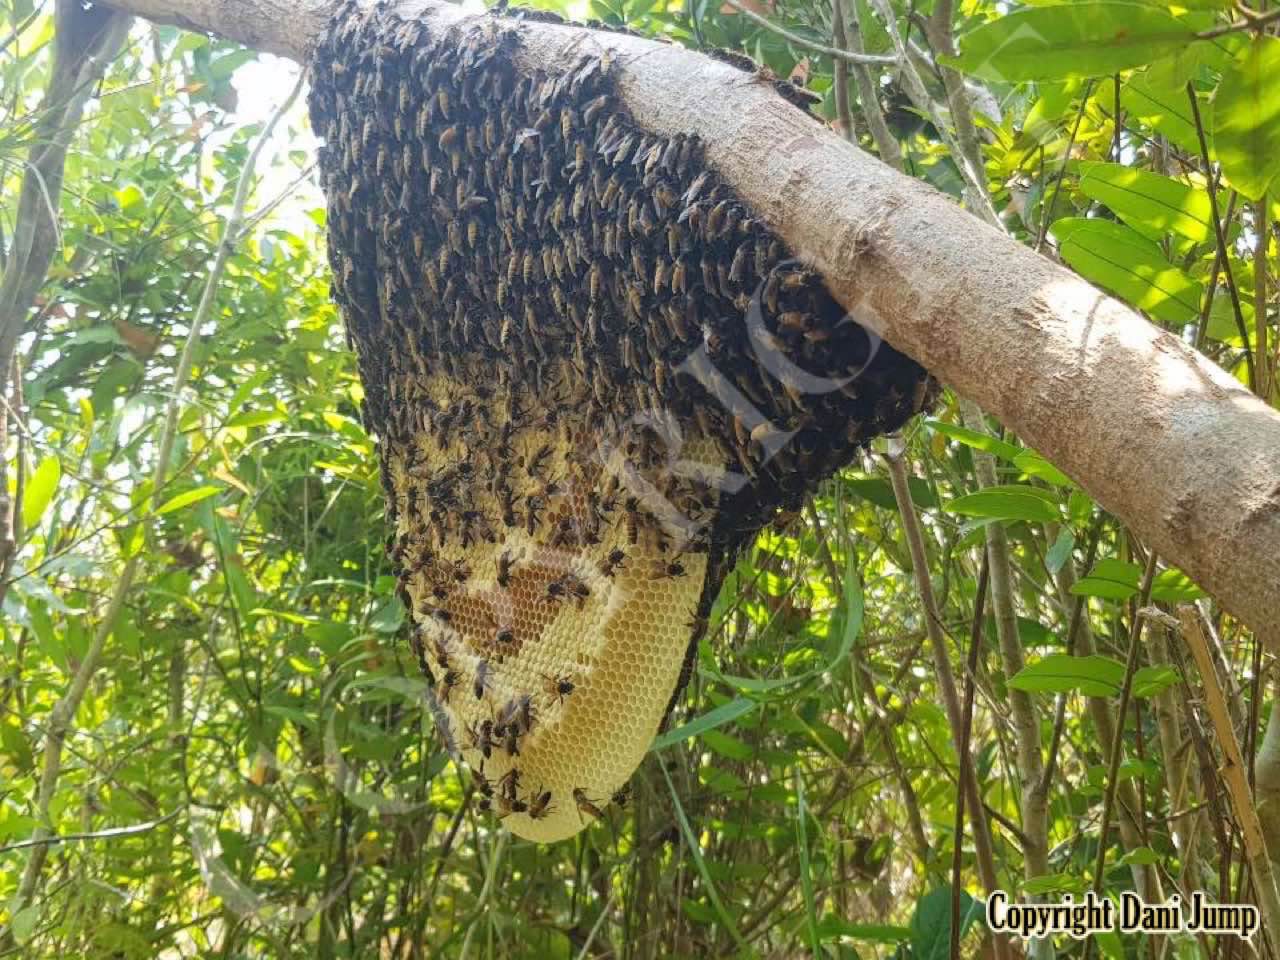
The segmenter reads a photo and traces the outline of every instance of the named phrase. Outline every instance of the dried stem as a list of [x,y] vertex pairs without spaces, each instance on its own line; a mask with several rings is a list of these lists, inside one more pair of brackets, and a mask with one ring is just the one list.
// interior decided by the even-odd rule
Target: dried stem
[[[910,496],[903,446],[900,440],[892,438],[886,459],[913,566],[913,572],[925,617],[926,629],[932,649],[938,687],[948,719],[960,764],[960,788],[964,793],[973,832],[979,874],[984,887],[988,893],[1000,888],[995,866],[990,828],[972,766],[964,757],[964,724],[962,707],[957,691],[940,615],[933,592],[923,534]],[[1008,938],[996,937],[996,956],[1003,958],[1009,955]]]

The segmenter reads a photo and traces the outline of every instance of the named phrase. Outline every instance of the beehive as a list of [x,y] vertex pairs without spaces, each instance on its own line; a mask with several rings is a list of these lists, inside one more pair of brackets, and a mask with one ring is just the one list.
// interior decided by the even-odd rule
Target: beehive
[[607,56],[587,55],[551,74],[520,66],[518,23],[495,13],[435,34],[389,10],[351,4],[339,10],[314,54],[311,115],[321,137],[333,286],[365,386],[365,426],[377,438],[391,532],[387,545],[413,625],[411,644],[433,691],[442,734],[474,770],[484,804],[520,837],[549,841],[570,835],[599,815],[623,788],[685,683],[711,602],[736,554],[780,508],[789,509],[873,436],[896,428],[929,401],[935,384],[920,367],[875,339],[843,313],[824,285],[707,166],[696,134],[663,138],[641,128],[620,105]]

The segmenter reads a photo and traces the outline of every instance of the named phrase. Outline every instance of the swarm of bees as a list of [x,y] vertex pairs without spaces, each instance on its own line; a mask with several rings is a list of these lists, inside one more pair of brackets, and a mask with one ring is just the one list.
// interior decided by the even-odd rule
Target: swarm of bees
[[706,164],[697,134],[662,137],[641,127],[620,104],[609,54],[591,53],[551,73],[522,64],[515,18],[495,13],[438,34],[388,8],[349,3],[338,12],[314,53],[310,116],[324,142],[319,162],[327,203],[332,292],[342,311],[364,388],[362,422],[377,442],[391,534],[386,549],[413,622],[410,647],[434,699],[444,738],[472,764],[484,803],[519,835],[551,840],[579,829],[608,803],[626,805],[625,782],[683,689],[712,600],[738,552],[778,510],[796,510],[808,492],[872,438],[895,429],[930,402],[936,386],[926,372],[847,317],[822,282]]

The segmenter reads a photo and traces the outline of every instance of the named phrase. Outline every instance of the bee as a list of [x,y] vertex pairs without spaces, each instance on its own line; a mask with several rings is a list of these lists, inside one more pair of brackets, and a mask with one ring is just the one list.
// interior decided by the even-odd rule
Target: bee
[[443,636],[438,635],[433,638],[435,653],[435,659],[440,666],[447,671],[451,669],[447,644]]
[[530,476],[537,477],[543,473],[547,460],[551,453],[551,449],[550,444],[543,443],[530,458],[527,470]]
[[480,723],[479,727],[468,726],[467,730],[471,738],[473,747],[481,752],[485,759],[489,759],[494,745],[493,734],[493,720],[486,719]]
[[575,685],[568,675],[561,675],[557,676],[542,674],[544,691],[562,707],[564,699],[574,691]]
[[506,627],[499,629],[495,637],[495,641],[500,645],[505,646],[515,643],[515,635],[513,629]]
[[599,569],[602,575],[609,578],[614,576],[617,570],[626,561],[626,554],[621,548],[614,548],[605,559],[600,562]]
[[630,783],[625,783],[614,791],[611,797],[611,803],[621,808],[625,808],[630,800],[632,787]]
[[477,700],[482,699],[488,687],[490,665],[488,659],[481,659],[477,665],[473,688],[473,691]]
[[514,799],[517,795],[520,777],[520,772],[518,768],[512,767],[498,780],[498,787],[502,794],[508,798]]
[[608,94],[603,94],[590,101],[583,110],[582,117],[584,124],[588,126],[592,125],[606,105],[608,101]]
[[528,809],[528,804],[523,800],[516,797],[502,796],[498,798],[498,817],[501,819],[513,813],[525,813]]
[[519,747],[520,727],[513,721],[509,721],[501,726],[504,747],[508,754],[513,757],[519,755]]
[[567,592],[577,601],[579,609],[581,609],[585,601],[590,595],[590,588],[582,579],[573,574],[565,574],[562,578]]
[[640,519],[638,498],[628,496],[624,505],[626,526],[629,543],[634,546],[638,543]]
[[580,820],[582,822],[584,813],[595,819],[601,818],[603,814],[599,807],[587,797],[584,790],[580,787],[575,787],[572,792]]
[[564,576],[550,581],[547,586],[546,595],[549,599],[556,600],[561,600],[566,598],[567,594],[567,587]]
[[438,141],[438,145],[441,150],[447,153],[452,153],[457,144],[460,131],[459,125],[455,123],[447,127],[441,134]]
[[682,563],[677,560],[670,561],[659,561],[655,567],[655,571],[650,579],[659,579],[668,578],[673,579],[684,575],[686,570]]
[[546,817],[550,811],[549,809],[552,796],[552,792],[548,790],[533,795],[528,805],[528,814],[531,819],[536,820]]
[[445,674],[441,682],[440,698],[443,703],[448,703],[450,694],[453,688],[459,684],[462,679],[462,674],[458,671],[454,669],[447,669]]
[[511,571],[515,563],[515,558],[511,556],[509,552],[505,551],[500,556],[498,560],[497,581],[499,585],[505,589],[509,586]]
[[513,715],[525,733],[531,732],[534,721],[534,709],[531,695],[526,693],[514,702]]
[[526,499],[526,528],[528,535],[532,537],[534,535],[538,522],[538,511],[542,508],[543,504],[542,498],[533,494]]

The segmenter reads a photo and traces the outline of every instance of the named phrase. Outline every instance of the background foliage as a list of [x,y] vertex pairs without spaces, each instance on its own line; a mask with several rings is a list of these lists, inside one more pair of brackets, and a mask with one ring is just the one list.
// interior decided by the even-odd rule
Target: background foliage
[[[247,224],[218,279],[212,313],[195,333],[192,377],[176,394],[175,372],[267,103],[284,101],[290,69],[220,41],[137,23],[75,132],[60,207],[59,249],[18,348],[22,395],[11,398],[8,481],[19,522],[3,590],[0,668],[0,957],[946,956],[956,906],[966,955],[994,949],[975,919],[986,893],[969,825],[957,839],[957,780],[970,764],[980,784],[999,884],[1026,897],[1157,882],[1164,893],[1204,888],[1221,900],[1251,899],[1253,881],[1200,700],[1202,679],[1173,631],[1134,628],[1138,609],[1199,599],[1263,818],[1280,785],[1280,758],[1254,753],[1270,709],[1262,648],[1040,456],[966,416],[952,395],[905,438],[910,500],[896,497],[883,449],[848,468],[797,516],[782,517],[741,561],[718,601],[691,690],[636,778],[633,802],[573,840],[546,848],[511,840],[471,803],[471,786],[442,750],[420,696],[383,547],[381,486],[358,414],[359,386],[329,294],[309,132],[294,108],[258,159]],[[988,201],[1006,229],[1126,299],[1277,403],[1276,223],[1280,211],[1280,13],[1223,2],[894,2],[596,0],[562,9],[690,44],[740,48],[819,95],[815,110],[846,135],[978,209]],[[52,6],[5,0],[0,42],[0,251],[6,252],[51,63]],[[972,712],[969,755],[962,765],[933,661],[904,521],[918,515],[943,641]],[[53,713],[101,629],[108,641],[70,722],[46,806],[40,800]],[[1088,949],[1107,956],[1244,956],[1244,945],[1183,938],[1155,944],[1112,934]],[[1046,815],[1041,829],[1025,823],[1021,748],[1041,757]],[[895,54],[898,33],[908,65],[847,65],[817,47]],[[162,490],[152,490],[162,423],[172,409],[179,429]],[[1013,634],[999,632],[986,581],[1009,588]],[[50,831],[29,897],[20,889],[42,827]],[[114,620],[108,606],[128,561],[138,570]],[[1063,939],[1056,951],[1080,956],[1085,944]]]

